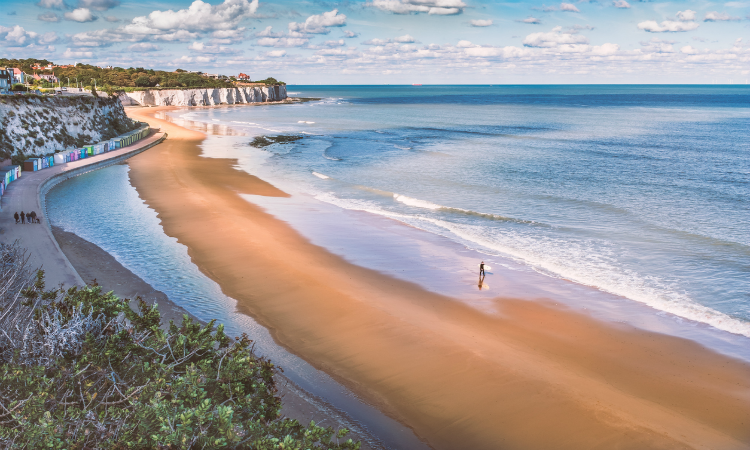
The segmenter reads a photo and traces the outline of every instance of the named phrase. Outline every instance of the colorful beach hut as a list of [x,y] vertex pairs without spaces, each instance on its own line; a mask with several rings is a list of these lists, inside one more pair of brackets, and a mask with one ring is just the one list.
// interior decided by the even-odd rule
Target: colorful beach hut
[[31,159],[27,159],[23,164],[23,169],[26,171],[31,172],[36,171],[40,169],[39,164],[39,159],[33,158]]

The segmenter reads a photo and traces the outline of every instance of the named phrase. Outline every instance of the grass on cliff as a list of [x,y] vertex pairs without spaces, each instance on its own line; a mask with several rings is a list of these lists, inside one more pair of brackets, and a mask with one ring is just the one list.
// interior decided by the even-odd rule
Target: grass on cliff
[[253,353],[251,341],[246,337],[230,339],[214,321],[204,326],[185,317],[180,325],[171,322],[166,330],[159,326],[161,319],[156,305],[150,306],[141,301],[135,312],[122,300],[94,285],[65,290],[45,288],[43,271],[30,276],[23,250],[16,245],[0,244],[0,449],[187,449],[220,448],[357,450],[360,444],[344,439],[347,431],[319,427],[312,423],[306,426],[280,415],[281,404],[273,377],[277,369],[270,361]]

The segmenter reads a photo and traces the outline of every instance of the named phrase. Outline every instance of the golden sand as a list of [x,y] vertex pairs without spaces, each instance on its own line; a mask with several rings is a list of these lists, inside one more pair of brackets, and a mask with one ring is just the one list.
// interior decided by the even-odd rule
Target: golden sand
[[544,301],[533,302],[507,298],[494,299],[499,314],[482,313],[454,299],[428,292],[416,285],[356,266],[307,241],[288,225],[241,198],[240,194],[283,197],[288,195],[261,179],[236,169],[236,160],[200,157],[203,134],[154,118],[157,108],[131,109],[128,114],[169,132],[168,141],[130,160],[131,181],[147,204],[157,212],[166,233],[186,245],[193,262],[229,296],[237,300],[239,307],[269,329],[278,343],[333,376],[391,416],[413,428],[417,434],[436,449],[733,449],[750,448],[750,365],[719,355],[693,342],[602,322]]

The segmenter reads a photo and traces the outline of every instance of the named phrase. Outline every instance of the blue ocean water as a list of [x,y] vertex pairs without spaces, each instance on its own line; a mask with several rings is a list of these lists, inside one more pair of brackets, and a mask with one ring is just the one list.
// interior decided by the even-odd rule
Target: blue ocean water
[[[210,124],[198,126],[216,134],[246,134],[207,140],[208,156],[238,156],[242,168],[304,198],[371,215],[391,218],[476,251],[504,267],[521,266],[554,280],[563,280],[647,305],[655,310],[750,337],[750,113],[750,86],[287,86],[291,96],[319,98],[323,100],[287,106],[233,107],[183,111],[175,114],[180,120]],[[305,138],[290,144],[276,144],[260,149],[249,146],[250,135],[299,134]],[[353,235],[368,236],[367,219],[354,224]],[[317,220],[312,216],[287,219],[303,228]],[[391,258],[388,264],[396,270],[412,262]]]

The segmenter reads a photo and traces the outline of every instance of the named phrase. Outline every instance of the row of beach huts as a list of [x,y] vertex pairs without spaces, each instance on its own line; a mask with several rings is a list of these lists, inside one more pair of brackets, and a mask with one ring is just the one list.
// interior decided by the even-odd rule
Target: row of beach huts
[[4,195],[9,184],[21,177],[22,172],[29,172],[41,170],[57,165],[71,162],[95,156],[104,153],[122,148],[132,144],[141,139],[145,138],[150,133],[150,128],[147,124],[146,126],[104,142],[86,146],[77,149],[58,151],[51,156],[47,156],[31,158],[25,161],[22,166],[18,165],[13,165],[0,168],[0,196]]

